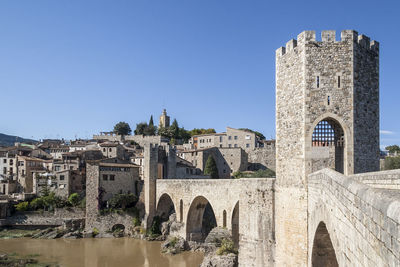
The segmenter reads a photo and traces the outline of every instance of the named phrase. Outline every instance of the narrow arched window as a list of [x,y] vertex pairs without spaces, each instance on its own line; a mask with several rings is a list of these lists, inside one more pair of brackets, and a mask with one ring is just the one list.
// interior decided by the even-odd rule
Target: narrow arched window
[[183,201],[181,198],[180,203],[180,209],[179,207],[180,213],[180,222],[184,221],[183,220]]
[[223,227],[225,228],[227,224],[226,221],[226,212],[224,209],[223,214]]

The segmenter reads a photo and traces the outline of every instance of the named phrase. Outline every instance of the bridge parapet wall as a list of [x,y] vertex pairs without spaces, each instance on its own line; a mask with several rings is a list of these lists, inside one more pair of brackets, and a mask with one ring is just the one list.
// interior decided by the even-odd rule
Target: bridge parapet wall
[[395,189],[399,190],[400,188],[400,169],[395,170],[383,171],[358,174],[349,176],[349,178],[351,178],[370,186],[375,188],[390,189]]
[[275,240],[274,231],[274,218],[273,214],[274,210],[274,178],[250,178],[248,179],[158,179],[156,183],[156,195],[157,203],[163,194],[168,194],[173,201],[178,221],[180,217],[180,203],[183,204],[182,210],[183,214],[182,218],[183,228],[177,233],[186,239],[186,229],[189,210],[194,199],[199,196],[202,196],[208,200],[212,207],[217,221],[217,226],[223,226],[224,222],[224,210],[226,213],[225,221],[227,229],[232,230],[232,219],[235,206],[239,201],[239,265],[248,267],[255,266],[272,266],[274,261],[274,244]]
[[315,233],[318,226],[321,221],[325,223],[334,249],[339,266],[400,266],[400,196],[399,191],[374,188],[358,181],[382,177],[388,177],[395,174],[383,172],[381,177],[378,173],[363,174],[347,177],[328,168],[308,175],[308,265],[312,267],[312,255]]

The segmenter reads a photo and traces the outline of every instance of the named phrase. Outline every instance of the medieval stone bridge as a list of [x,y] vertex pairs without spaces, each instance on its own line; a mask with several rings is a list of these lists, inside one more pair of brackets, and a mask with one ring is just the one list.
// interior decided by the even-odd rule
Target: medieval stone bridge
[[[308,266],[400,266],[400,192],[400,170],[367,173],[347,176],[330,169],[324,169],[308,175],[308,229],[307,248]],[[205,238],[202,230],[203,216],[208,203],[212,209],[217,225],[231,230],[233,238],[239,247],[239,266],[275,266],[275,243],[280,241],[275,239],[275,224],[286,223],[275,219],[276,212],[274,202],[275,178],[260,178],[258,179],[238,179],[214,180],[210,179],[194,180],[168,179],[156,181],[156,215],[170,214],[173,209],[177,216],[177,221],[182,223],[181,229],[174,233],[190,241],[201,241]]]
[[259,266],[272,265],[273,261],[274,227],[273,205],[274,193],[273,189],[275,178],[263,178],[255,179],[200,179],[190,180],[174,179],[156,180],[156,216],[170,213],[172,208],[176,212],[178,221],[182,223],[182,228],[176,233],[189,241],[202,241],[205,237],[202,231],[203,217],[207,204],[209,204],[215,217],[217,226],[226,228],[231,231],[235,243],[240,245],[240,260],[245,267],[247,261]]

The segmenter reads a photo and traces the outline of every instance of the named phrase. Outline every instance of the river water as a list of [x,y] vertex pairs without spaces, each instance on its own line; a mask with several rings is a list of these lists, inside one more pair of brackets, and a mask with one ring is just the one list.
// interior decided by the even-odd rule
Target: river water
[[151,242],[129,238],[95,238],[73,239],[57,239],[51,240],[23,238],[15,238],[17,239],[0,240],[0,252],[11,253],[18,253],[19,255],[40,254],[36,259],[45,262],[57,262],[60,266],[73,267],[78,267],[82,266],[89,267],[122,267],[126,266],[133,267],[199,267],[204,256],[200,253],[190,252],[186,252],[176,255],[165,255],[160,253],[161,242]]

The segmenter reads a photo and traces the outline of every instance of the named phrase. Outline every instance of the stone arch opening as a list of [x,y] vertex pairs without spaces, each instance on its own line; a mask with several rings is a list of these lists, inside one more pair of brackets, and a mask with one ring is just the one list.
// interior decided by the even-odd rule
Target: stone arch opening
[[170,215],[175,213],[175,207],[173,202],[171,198],[168,194],[164,193],[160,198],[157,205],[156,214],[160,219],[161,222],[166,221],[169,219]]
[[337,260],[335,252],[328,231],[324,222],[320,222],[317,228],[314,238],[312,253],[312,267],[335,267],[339,266]]
[[232,213],[231,225],[232,227],[232,239],[236,248],[240,247],[239,246],[239,201],[238,201],[235,206]]
[[180,208],[179,206],[180,214],[179,221],[182,222],[183,222],[183,201],[181,198],[180,203]]
[[112,229],[112,232],[120,231],[124,231],[125,230],[125,226],[122,224],[115,224],[114,226],[113,224],[111,231]]
[[227,223],[227,218],[226,220],[227,215],[226,214],[226,210],[223,210],[223,227],[225,227],[226,229]]
[[207,199],[202,196],[198,196],[191,203],[187,217],[186,232],[188,242],[189,241],[203,242],[211,230],[212,229],[217,226],[215,214],[212,207]]
[[337,120],[328,117],[318,122],[313,131],[312,136],[312,149],[311,153],[312,163],[312,172],[325,168],[331,168],[341,173],[344,173],[345,159],[345,134],[343,128]]

